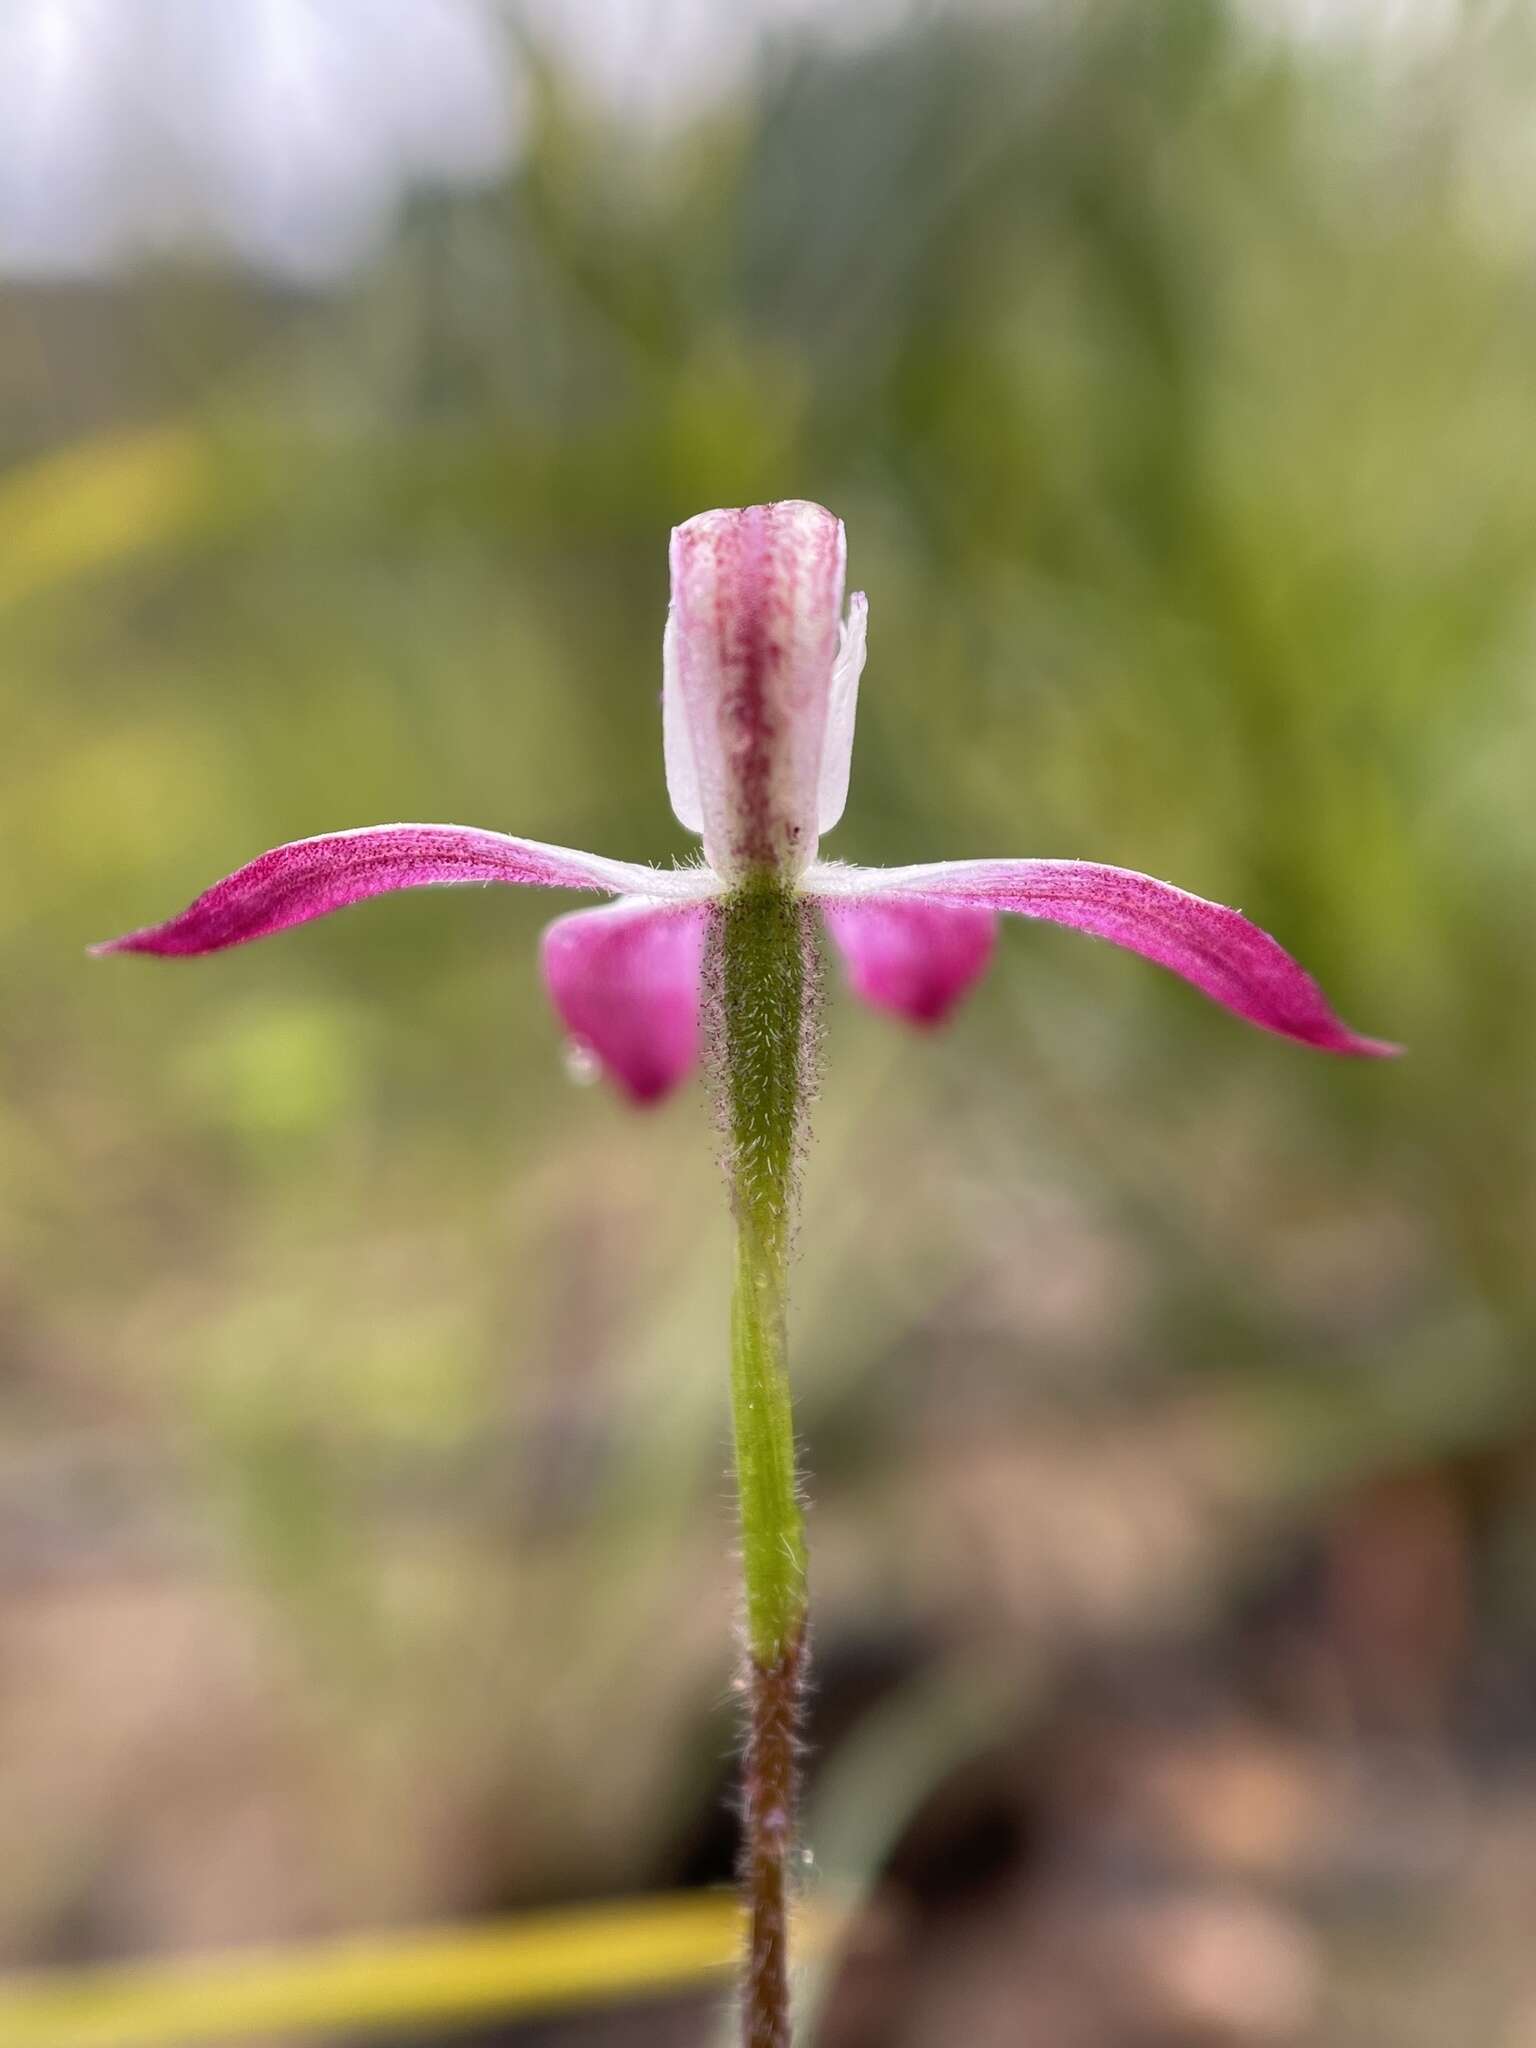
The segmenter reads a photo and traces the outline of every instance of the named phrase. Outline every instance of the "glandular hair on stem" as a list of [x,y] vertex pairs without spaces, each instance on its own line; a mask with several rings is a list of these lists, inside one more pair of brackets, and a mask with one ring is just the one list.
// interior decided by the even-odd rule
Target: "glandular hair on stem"
[[806,1108],[814,1093],[819,1047],[821,962],[811,906],[776,878],[746,881],[713,908],[705,952],[702,1009],[705,1058],[725,1147],[724,1163],[739,1224],[759,1236],[769,1270],[788,1257],[806,1129]]

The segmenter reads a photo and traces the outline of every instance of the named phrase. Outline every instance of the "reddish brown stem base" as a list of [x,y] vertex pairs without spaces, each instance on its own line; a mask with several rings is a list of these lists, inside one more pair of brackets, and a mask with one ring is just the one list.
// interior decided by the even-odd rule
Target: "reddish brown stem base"
[[748,1726],[743,1774],[744,1824],[743,1883],[750,1914],[749,1948],[742,2017],[743,2048],[791,2048],[788,1948],[789,1875],[795,1841],[798,1782],[797,1740],[804,1659],[803,1631],[776,1662],[766,1666],[750,1655],[747,1660]]

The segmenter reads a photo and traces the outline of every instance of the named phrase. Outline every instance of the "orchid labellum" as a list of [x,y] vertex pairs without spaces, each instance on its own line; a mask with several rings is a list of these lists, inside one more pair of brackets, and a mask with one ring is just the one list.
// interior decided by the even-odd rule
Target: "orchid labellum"
[[97,950],[195,956],[275,933],[380,893],[428,885],[491,882],[602,893],[615,901],[558,918],[543,934],[543,977],[567,1033],[635,1102],[653,1102],[673,1088],[707,1050],[718,1080],[737,1228],[732,1375],[746,1601],[748,1723],[744,1878],[753,1920],[743,2022],[750,2048],[782,2048],[787,2039],[785,1876],[794,1833],[796,1712],[804,1675],[805,1551],[785,1362],[784,1324],[794,1175],[807,1099],[820,923],[859,997],[922,1026],[942,1022],[988,967],[1000,911],[1072,927],[1155,960],[1251,1024],[1334,1054],[1381,1055],[1395,1049],[1344,1026],[1311,978],[1273,939],[1237,912],[1125,868],[1067,859],[984,858],[875,870],[819,860],[818,847],[844,812],[868,609],[859,593],[843,614],[845,543],[843,524],[816,504],[795,501],[697,515],[672,534],[672,596],[663,645],[663,738],[668,789],[677,818],[703,841],[701,863],[669,872],[473,827],[401,824],[328,834],[276,848],[215,885],[178,916]]

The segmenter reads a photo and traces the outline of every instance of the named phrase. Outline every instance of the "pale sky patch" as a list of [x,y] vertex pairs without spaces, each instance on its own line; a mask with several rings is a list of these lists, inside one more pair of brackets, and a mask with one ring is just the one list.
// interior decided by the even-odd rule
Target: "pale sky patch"
[[[516,161],[524,122],[519,37],[528,33],[598,102],[648,127],[686,119],[742,87],[768,41],[808,34],[831,49],[947,13],[1006,14],[1081,0],[0,0],[0,275],[100,275],[151,253],[213,251],[274,275],[315,283],[342,276],[380,245],[411,190],[495,183]],[[1455,0],[1246,0],[1253,20],[1308,39],[1344,33],[1414,45],[1456,18]]]

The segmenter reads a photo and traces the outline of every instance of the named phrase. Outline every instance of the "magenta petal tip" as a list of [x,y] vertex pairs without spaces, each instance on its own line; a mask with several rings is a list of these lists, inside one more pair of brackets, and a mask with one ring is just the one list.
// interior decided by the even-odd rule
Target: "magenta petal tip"
[[1404,1057],[1407,1048],[1399,1043],[1365,1036],[1340,1025],[1338,1043],[1319,1043],[1321,1049],[1347,1056],[1386,1059]]

